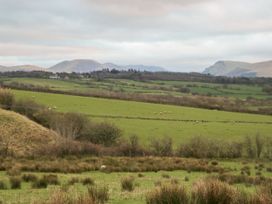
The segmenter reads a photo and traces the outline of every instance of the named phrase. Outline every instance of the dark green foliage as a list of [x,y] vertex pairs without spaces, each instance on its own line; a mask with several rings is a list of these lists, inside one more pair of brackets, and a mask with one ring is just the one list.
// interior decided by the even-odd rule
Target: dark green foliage
[[97,144],[101,144],[105,146],[111,146],[117,143],[117,141],[121,136],[121,130],[113,124],[105,122],[100,123],[94,124],[93,124],[87,128],[89,129],[83,134],[81,138],[82,140],[86,140],[93,143]]
[[123,177],[121,180],[121,187],[123,191],[132,191],[134,190],[135,186],[134,182],[135,180],[133,177],[129,176],[127,177]]
[[26,182],[34,182],[38,179],[36,175],[32,174],[23,174],[22,176],[22,180]]
[[0,190],[4,190],[7,189],[7,186],[5,182],[1,180],[0,181]]
[[48,184],[48,181],[46,179],[42,178],[39,179],[32,183],[32,188],[39,189],[43,188],[47,188]]
[[83,181],[81,181],[83,185],[94,185],[94,180],[92,178],[88,177],[83,179],[81,180]]
[[10,177],[9,179],[11,187],[11,189],[20,189],[21,187],[21,179],[22,178],[18,177],[12,176],[14,177]]

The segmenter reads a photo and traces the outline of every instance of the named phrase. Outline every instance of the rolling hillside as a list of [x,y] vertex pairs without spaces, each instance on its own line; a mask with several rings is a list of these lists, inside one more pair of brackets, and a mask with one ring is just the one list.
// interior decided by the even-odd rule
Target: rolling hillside
[[1,134],[0,136],[1,144],[0,148],[3,152],[6,148],[8,153],[16,156],[26,156],[34,154],[35,152],[44,148],[50,144],[54,144],[59,138],[59,137],[56,133],[45,128],[23,116],[14,112],[4,110],[0,108],[0,126]]
[[205,69],[206,70],[202,73],[218,76],[240,77],[242,76],[247,77],[272,77],[272,61],[261,62],[257,63],[252,63],[233,61],[218,61],[213,65]]
[[107,121],[115,124],[120,127],[126,137],[136,134],[140,137],[141,141],[146,144],[153,138],[160,138],[166,136],[172,137],[176,145],[183,143],[195,136],[199,136],[212,139],[233,140],[243,140],[245,136],[254,136],[258,134],[269,137],[272,130],[272,117],[260,115],[209,110],[168,105],[155,104],[139,102],[128,101],[87,97],[74,96],[59,94],[42,93],[27,91],[18,91],[14,90],[13,92],[18,99],[33,99],[37,102],[52,107],[56,107],[56,110],[62,112],[79,112],[87,115],[91,120],[98,121]]

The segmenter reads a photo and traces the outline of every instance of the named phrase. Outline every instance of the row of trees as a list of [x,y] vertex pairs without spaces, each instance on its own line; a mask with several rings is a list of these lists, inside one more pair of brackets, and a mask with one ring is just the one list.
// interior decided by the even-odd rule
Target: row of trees
[[[87,78],[94,78],[100,80],[108,78],[130,79],[135,80],[145,81],[152,80],[177,80],[197,82],[217,83],[224,84],[258,84],[262,85],[266,84],[268,85],[272,83],[272,78],[256,77],[249,78],[245,77],[236,77],[214,76],[205,74],[197,73],[183,73],[177,72],[179,73],[171,72],[145,72],[147,71],[142,72],[132,69],[125,71],[123,70],[121,71],[113,69],[112,70],[108,69],[103,70],[90,72],[88,73],[58,73],[59,78],[65,78],[76,79],[84,77]],[[54,73],[43,71],[34,71],[30,72],[18,71],[12,72],[1,72],[0,77],[27,77],[44,78],[48,78]]]

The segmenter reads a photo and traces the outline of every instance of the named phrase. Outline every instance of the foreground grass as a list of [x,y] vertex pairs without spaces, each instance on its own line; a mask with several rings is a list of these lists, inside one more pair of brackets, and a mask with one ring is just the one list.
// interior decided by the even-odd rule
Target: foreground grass
[[[146,172],[142,173],[144,177],[139,178],[137,173],[127,173],[123,172],[115,173],[104,173],[96,171],[92,172],[87,172],[79,174],[57,174],[60,180],[61,186],[50,186],[46,189],[32,189],[30,184],[23,182],[22,185],[22,189],[14,190],[0,190],[0,200],[5,201],[11,203],[20,203],[25,204],[30,203],[35,200],[43,199],[47,199],[53,190],[57,188],[62,188],[72,177],[76,177],[81,178],[90,177],[94,180],[96,185],[101,186],[108,186],[110,195],[110,203],[127,203],[136,204],[145,203],[145,194],[156,185],[153,184],[157,181],[165,182],[171,179],[162,178],[162,174],[167,174],[172,178],[176,178],[187,186],[190,186],[195,180],[199,179],[205,175],[205,173],[193,172],[195,173],[189,173],[185,171],[178,171],[168,172],[160,171],[156,173],[152,172]],[[120,183],[121,178],[127,176],[131,176],[135,177],[136,186],[133,192],[128,192],[122,191]],[[87,191],[86,187],[81,184],[76,184],[71,187],[82,192]],[[0,172],[0,179],[3,180],[8,181],[8,176],[7,178],[6,172]],[[44,173],[34,173],[38,176],[44,175]],[[183,181],[185,177],[189,178],[188,182]]]
[[[110,198],[109,203],[116,204],[124,203],[133,204],[138,204],[145,203],[145,195],[159,184],[164,184],[173,182],[181,184],[190,189],[195,182],[208,176],[218,175],[217,173],[195,172],[191,172],[180,170],[176,171],[141,172],[141,174],[138,173],[118,172],[105,173],[100,171],[91,171],[80,173],[70,174],[72,173],[53,173],[53,174],[57,175],[61,185],[50,185],[46,188],[42,189],[33,189],[30,183],[22,182],[22,189],[11,190],[9,184],[7,190],[0,190],[0,200],[5,201],[5,203],[27,204],[39,200],[47,200],[54,190],[59,189],[66,189],[70,188],[71,192],[75,191],[83,193],[87,191],[87,187],[80,183],[68,186],[68,183],[71,178],[77,178],[81,180],[85,178],[92,178],[96,186],[107,186],[109,189]],[[254,169],[260,162],[256,163],[252,161],[250,162],[244,162],[236,160],[238,161],[218,161],[218,165],[224,167],[228,167],[233,170],[229,173],[233,175],[239,175],[241,169],[246,166],[250,167],[251,175],[253,178],[258,170]],[[120,181],[125,177],[133,177],[135,181],[135,189],[130,192],[122,190]],[[261,162],[264,167],[261,174],[266,177],[271,177],[272,173],[265,170],[268,167],[272,167],[272,162]],[[242,184],[244,183],[236,185],[237,187],[249,192],[254,192],[256,186],[250,185]],[[0,180],[8,184],[9,178],[6,171],[0,171]],[[28,173],[35,174],[38,178],[51,173],[31,172],[22,172],[23,175]]]
[[39,103],[43,104],[50,107],[55,107],[57,111],[66,112],[78,112],[86,114],[93,120],[98,121],[108,121],[113,123],[120,127],[123,131],[125,136],[129,136],[137,133],[144,145],[149,142],[150,138],[168,136],[172,137],[175,143],[178,144],[186,141],[193,136],[200,136],[210,138],[216,138],[230,140],[242,140],[246,136],[254,136],[257,134],[264,136],[269,136],[272,131],[272,116],[267,116],[252,114],[238,113],[192,108],[169,105],[152,104],[148,103],[97,98],[74,96],[58,94],[42,93],[26,91],[20,91],[14,90],[13,92],[18,99],[32,99]]

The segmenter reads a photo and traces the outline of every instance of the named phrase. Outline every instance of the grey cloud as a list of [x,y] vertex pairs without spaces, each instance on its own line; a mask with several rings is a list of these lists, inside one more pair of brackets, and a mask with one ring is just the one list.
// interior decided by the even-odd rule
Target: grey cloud
[[272,29],[272,1],[268,0],[212,0],[102,0],[49,0],[45,1],[39,0],[0,0],[0,63],[14,63],[30,61],[46,64],[67,58],[91,58],[103,61],[110,61],[122,64],[141,63],[160,65],[183,71],[195,69],[199,70],[203,68],[209,63],[219,59],[252,60],[261,60],[270,57],[271,49],[268,45],[271,41]]

